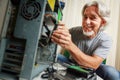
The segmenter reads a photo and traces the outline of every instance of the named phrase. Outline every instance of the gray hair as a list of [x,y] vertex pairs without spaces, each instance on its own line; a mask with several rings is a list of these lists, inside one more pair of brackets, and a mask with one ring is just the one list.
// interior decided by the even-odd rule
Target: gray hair
[[96,0],[97,1],[93,1],[85,4],[82,11],[82,17],[84,14],[84,12],[87,7],[92,6],[97,6],[98,10],[98,14],[106,21],[106,26],[108,24],[110,17],[110,11],[104,3],[100,1]]

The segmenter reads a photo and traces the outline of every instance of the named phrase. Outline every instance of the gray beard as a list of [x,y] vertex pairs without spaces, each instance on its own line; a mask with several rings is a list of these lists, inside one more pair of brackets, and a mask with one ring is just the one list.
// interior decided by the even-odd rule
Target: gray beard
[[94,31],[86,32],[83,30],[83,34],[87,36],[90,36],[94,34]]

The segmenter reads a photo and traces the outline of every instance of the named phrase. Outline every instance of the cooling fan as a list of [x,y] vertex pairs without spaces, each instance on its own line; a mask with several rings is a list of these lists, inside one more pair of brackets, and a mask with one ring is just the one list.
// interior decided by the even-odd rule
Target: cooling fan
[[21,9],[21,13],[22,17],[23,17],[27,20],[32,20],[38,17],[41,11],[40,3],[39,3],[35,1],[30,1],[24,4],[23,5]]

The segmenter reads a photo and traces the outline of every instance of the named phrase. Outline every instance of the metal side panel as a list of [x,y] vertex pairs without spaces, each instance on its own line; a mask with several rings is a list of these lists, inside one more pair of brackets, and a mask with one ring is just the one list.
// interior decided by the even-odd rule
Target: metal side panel
[[3,38],[1,39],[0,50],[0,70],[1,70],[3,59],[4,54],[7,41],[7,39]]
[[6,33],[9,21],[11,13],[11,8],[12,6],[10,0],[0,0],[0,40],[1,38],[6,36]]
[[[19,78],[22,79],[28,80],[32,80],[32,74],[31,76],[35,63],[35,57],[37,53],[38,44],[39,40],[39,38],[41,31],[43,21],[45,10],[46,5],[47,1],[48,0],[35,0],[32,2],[31,2],[32,0],[30,2],[26,2],[29,0],[21,0],[18,14],[17,19],[16,25],[15,28],[14,36],[18,38],[25,39],[26,39],[26,43],[24,56],[23,61],[22,68]],[[34,14],[35,9],[36,11],[35,6],[40,7],[41,7],[40,14]],[[31,16],[34,15],[36,16]]]
[[8,1],[9,0],[0,0],[0,36],[1,38],[1,34],[3,26],[5,15],[7,7]]
[[18,38],[31,39],[38,37],[38,35],[41,30],[44,16],[46,1],[47,0],[37,0],[28,2],[28,0],[21,0],[18,14],[15,28],[14,36]]
[[19,80],[13,75],[12,75],[4,73],[0,73],[0,80]]

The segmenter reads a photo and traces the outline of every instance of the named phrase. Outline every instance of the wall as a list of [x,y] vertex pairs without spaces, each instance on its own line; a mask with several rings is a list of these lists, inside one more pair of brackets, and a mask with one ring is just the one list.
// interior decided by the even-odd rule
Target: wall
[[[117,50],[116,54],[117,52],[116,61],[116,67],[119,71],[120,69],[120,48],[119,50],[120,46],[120,15],[117,17],[119,17],[118,25],[119,25],[118,30],[118,34],[117,38],[118,36],[117,43],[117,49],[115,50]],[[120,1],[119,3],[119,9],[120,9]],[[120,10],[119,10],[119,14],[120,14]]]
[[112,46],[110,55],[108,55],[107,64],[111,65],[116,67],[118,65],[114,64],[116,63],[117,49],[117,46],[118,42],[117,44],[118,35],[118,31],[119,23],[118,25],[119,19],[118,15],[119,17],[119,11],[120,7],[119,9],[119,3],[120,1],[114,0],[106,0],[106,4],[108,1],[109,5],[109,6],[111,10],[111,20],[109,26],[106,31],[112,38],[113,40],[113,45]]

